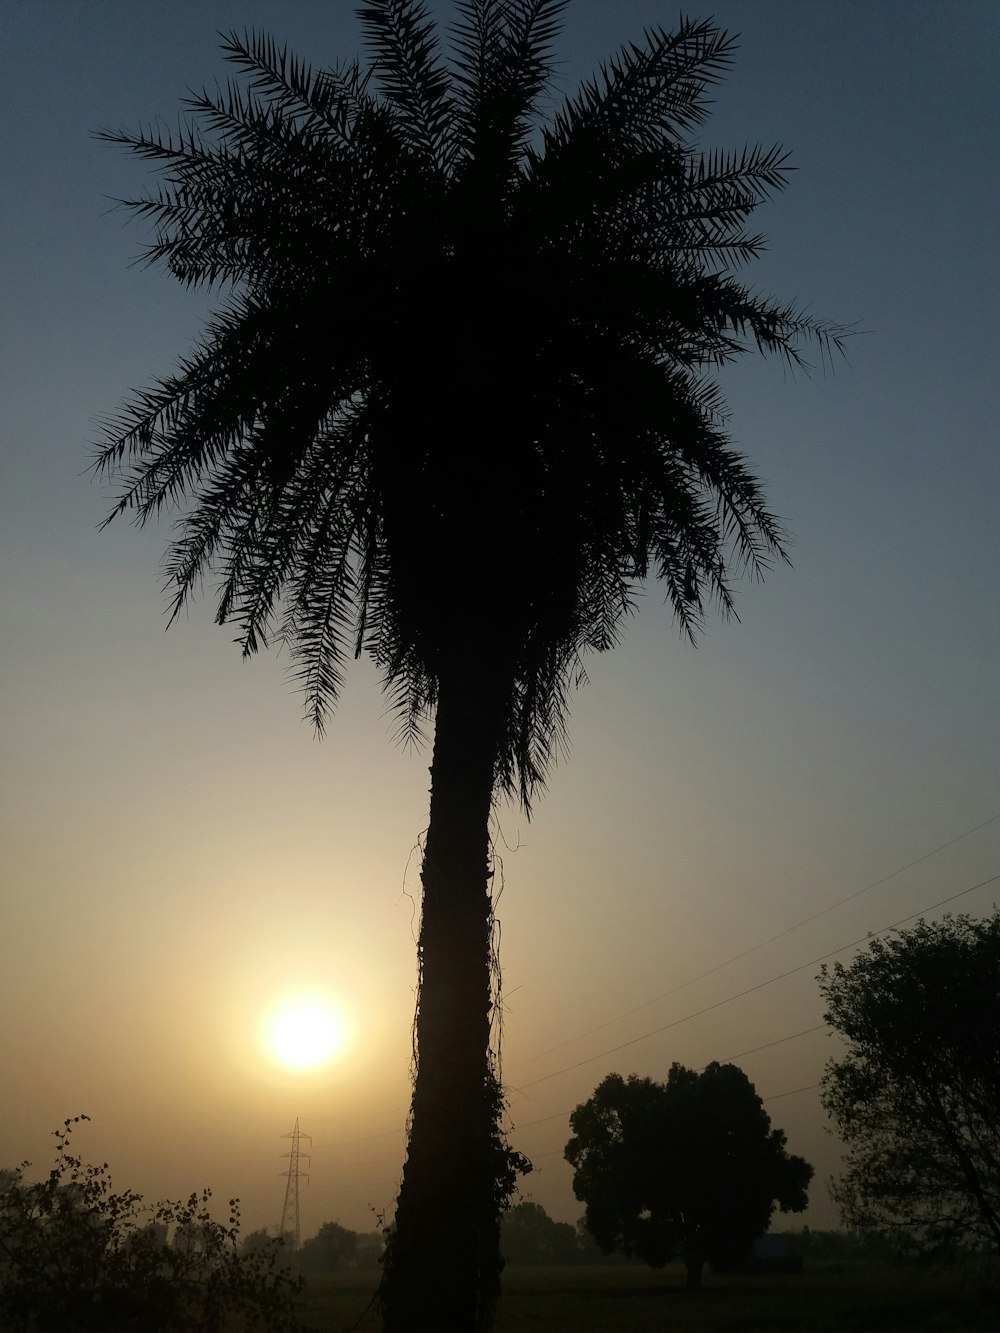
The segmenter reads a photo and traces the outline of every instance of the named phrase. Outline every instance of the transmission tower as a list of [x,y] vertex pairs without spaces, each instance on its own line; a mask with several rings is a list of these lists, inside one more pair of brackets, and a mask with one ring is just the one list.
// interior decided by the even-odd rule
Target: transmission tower
[[309,1155],[301,1152],[301,1140],[306,1139],[311,1149],[311,1136],[300,1133],[298,1117],[296,1119],[293,1131],[281,1137],[291,1140],[291,1149],[289,1153],[281,1155],[289,1159],[286,1187],[279,1234],[284,1237],[290,1229],[293,1235],[295,1249],[299,1247],[300,1237],[299,1180],[304,1177],[308,1185],[309,1177],[300,1170],[300,1164],[303,1160],[308,1164],[311,1159]]

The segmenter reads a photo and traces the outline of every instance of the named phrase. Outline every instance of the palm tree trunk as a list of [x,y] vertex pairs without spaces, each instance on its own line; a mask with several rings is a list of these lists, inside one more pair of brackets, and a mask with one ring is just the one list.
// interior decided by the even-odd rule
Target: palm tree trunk
[[499,692],[486,681],[481,657],[477,668],[454,673],[440,680],[431,777],[430,817],[422,867],[423,903],[418,952],[420,975],[415,1031],[417,1064],[407,1158],[380,1291],[385,1333],[471,1333],[489,1326],[492,1303],[488,1296],[498,1280],[499,1260],[492,1149],[497,1106],[489,1058],[492,907],[489,889],[489,820],[502,718]]

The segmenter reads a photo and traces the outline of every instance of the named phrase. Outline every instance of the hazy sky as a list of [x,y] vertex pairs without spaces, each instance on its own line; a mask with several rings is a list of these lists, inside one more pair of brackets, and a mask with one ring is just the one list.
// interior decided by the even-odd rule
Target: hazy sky
[[[680,640],[653,588],[619,651],[590,662],[591,683],[574,701],[571,752],[531,822],[502,809],[504,1048],[515,1143],[538,1163],[523,1189],[561,1220],[581,1215],[562,1156],[568,1114],[609,1070],[664,1078],[673,1060],[697,1067],[775,1043],[739,1059],[796,1151],[817,1164],[810,1224],[835,1222],[824,1183],[838,1162],[814,1089],[834,1045],[823,1032],[813,960],[1000,873],[997,821],[797,930],[798,923],[998,814],[997,425],[998,5],[957,0],[719,0],[700,9],[743,38],[703,139],[706,146],[782,141],[799,167],[787,192],[758,214],[772,247],[752,276],[766,290],[863,330],[836,373],[789,379],[778,364],[748,360],[725,376],[735,434],[794,534],[793,566],[740,593],[741,623],[711,622],[697,651]],[[427,754],[399,753],[370,668],[359,663],[325,742],[314,740],[278,655],[243,664],[206,598],[166,636],[159,561],[170,529],[96,531],[107,501],[85,475],[94,419],[176,360],[197,334],[206,302],[131,264],[145,234],[107,201],[151,186],[146,167],[90,133],[175,118],[183,92],[226,76],[214,31],[247,26],[268,31],[318,65],[357,52],[360,39],[350,0],[286,3],[160,0],[2,0],[3,197],[0,389],[2,428],[3,915],[0,1164],[50,1160],[50,1130],[78,1111],[93,1117],[79,1141],[84,1156],[111,1163],[113,1179],[156,1198],[211,1184],[221,1199],[240,1194],[249,1226],[278,1221],[282,1140],[297,1115],[314,1140],[310,1187],[302,1192],[303,1233],[330,1218],[362,1230],[392,1206],[402,1158],[415,967],[416,841],[426,822]],[[259,1024],[271,1004],[302,988],[329,991],[352,1029],[346,1054],[319,1074],[288,1074],[260,1051]],[[678,12],[660,0],[575,0],[560,45],[566,91],[620,44]],[[986,913],[1000,895],[1000,880],[957,899],[954,909]],[[796,967],[795,975],[721,1003]]]

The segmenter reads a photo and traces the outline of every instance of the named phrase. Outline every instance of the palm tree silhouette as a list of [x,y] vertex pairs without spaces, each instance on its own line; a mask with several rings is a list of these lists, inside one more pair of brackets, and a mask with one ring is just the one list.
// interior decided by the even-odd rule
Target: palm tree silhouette
[[246,655],[275,638],[288,645],[312,722],[322,732],[351,655],[371,654],[407,735],[433,717],[430,817],[423,857],[415,1079],[408,1153],[381,1296],[387,1329],[486,1327],[498,1276],[498,1217],[519,1166],[496,1127],[501,1097],[494,1053],[489,817],[498,797],[515,797],[528,813],[564,737],[567,701],[585,653],[613,647],[642,581],[658,579],[680,627],[693,637],[709,603],[732,610],[731,571],[761,574],[782,551],[780,527],[724,426],[724,402],[709,372],[753,348],[799,366],[803,339],[831,356],[844,332],[754,293],[736,275],[764,243],[743,226],[757,205],[785,182],[780,148],[701,154],[689,138],[707,116],[706,92],[728,66],[734,42],[710,22],[686,20],[624,49],[547,120],[555,41],[566,0],[459,0],[446,57],[428,10],[419,0],[364,0],[358,11],[372,60],[315,72],[264,36],[229,34],[222,46],[239,75],[226,89],[191,96],[184,131],[104,134],[162,168],[159,191],[124,203],[156,226],[147,257],[187,286],[219,289],[221,301],[196,349],[107,423],[97,471],[121,480],[114,512],[144,522],[177,503],[183,513],[165,564],[177,613],[208,570],[222,578],[216,620],[235,624]]

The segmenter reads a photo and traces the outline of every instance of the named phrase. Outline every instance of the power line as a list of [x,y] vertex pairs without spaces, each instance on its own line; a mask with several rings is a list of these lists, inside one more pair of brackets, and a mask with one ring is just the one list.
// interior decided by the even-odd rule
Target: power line
[[[780,974],[695,1013],[686,1016],[655,1030],[524,1085],[522,1089],[571,1071],[606,1055],[627,1047],[761,989],[878,936],[884,934],[955,901],[1000,879],[1000,872],[971,886],[908,915],[891,924],[797,967]],[[818,1024],[810,1028],[776,1039],[727,1057],[719,1063],[726,1063],[813,1033],[826,1025]],[[818,1082],[762,1098],[764,1104],[818,1089],[822,1085]],[[511,1127],[512,1133],[570,1115],[571,1111],[566,1110]],[[555,1155],[562,1150],[558,1148],[533,1154],[533,1160]],[[396,1131],[389,1131],[384,1134],[367,1136],[368,1139],[383,1137]],[[367,1140],[354,1139],[351,1144]]]
[[[872,932],[849,944],[845,944],[827,954],[780,974],[734,995],[728,997],[694,1013],[685,1016],[661,1027],[601,1052],[550,1074],[521,1085],[518,1089],[512,1087],[511,1091],[522,1091],[527,1088],[573,1070],[601,1058],[605,1055],[611,1054],[666,1031],[683,1023],[719,1008],[787,977],[824,961],[877,935],[885,933],[938,908],[949,904],[981,887],[1000,879],[1000,874],[988,878],[976,884],[934,904],[921,909],[876,932]],[[377,1134],[362,1136],[333,1146],[337,1148],[347,1147],[381,1138],[385,1138],[402,1132],[402,1127],[399,1129],[386,1131]],[[941,846],[948,846],[980,828],[984,827],[1000,818],[1000,814],[957,837],[950,842]],[[527,1122],[514,1128],[526,1128],[530,1125],[541,1123],[546,1120],[556,1119],[563,1115],[570,1114],[567,1110],[535,1121]],[[801,1033],[793,1034],[786,1038],[782,1038],[775,1042],[765,1045],[774,1045],[786,1040],[791,1040],[810,1031],[815,1031],[815,1028],[805,1030]],[[759,1049],[763,1049],[766,1047],[760,1047],[726,1058],[735,1059],[754,1053]],[[930,852],[908,865],[915,864],[935,853]],[[907,868],[902,866],[900,870]],[[901,873],[897,871],[892,874]],[[590,1035],[586,1033],[580,1035]],[[591,1029],[595,1031],[600,1029]]]
[[[725,1057],[720,1063],[726,1063],[773,1047],[803,1036],[810,1035],[825,1028],[826,1023],[820,1023],[804,1030],[781,1038],[770,1041],[736,1054]],[[703,1066],[697,1072],[703,1072],[707,1066]]]
[[[520,1091],[564,1074],[715,1010],[835,956],[949,904],[1000,879],[999,873],[904,917],[887,926],[777,975],[693,1013],[684,1016],[649,1032],[522,1085]],[[941,851],[1000,819],[999,813],[990,818],[805,919],[661,995],[567,1041],[528,1059],[534,1060],[573,1041],[597,1031],[650,1005],[788,935],[937,854]],[[819,1031],[825,1024],[817,1025],[724,1058],[726,1063]],[[511,1126],[514,1132],[569,1116],[571,1111],[567,1110]],[[362,1136],[334,1146],[341,1148],[402,1133],[402,1127],[377,1134]],[[814,1083],[760,1099],[766,1103],[817,1089],[822,1084]],[[539,1159],[559,1152],[558,1148],[533,1155]],[[374,1162],[362,1164],[366,1167],[378,1164]]]
[[[688,986],[713,974],[761,949],[793,932],[800,927],[810,923],[847,902],[852,900],[875,888],[908,870],[986,827],[1000,820],[1000,811],[993,816],[941,844],[877,880],[850,894],[810,917],[806,918],[781,932],[759,943],[706,971],[653,998],[598,1025],[532,1056],[528,1057],[520,1062],[522,1066],[560,1049],[574,1041],[579,1040],[603,1029],[622,1019],[640,1011],[659,1001],[676,993]],[[821,958],[816,960],[812,963],[807,963],[798,968],[782,974],[767,981],[709,1007],[649,1033],[589,1058],[565,1069],[544,1077],[551,1078],[599,1058],[604,1054],[608,1054],[666,1030],[671,1027],[703,1014],[750,993],[805,968],[843,951],[854,945],[846,945]],[[399,1128],[362,1136],[333,1145],[338,1149],[403,1133],[405,1128],[401,1125]],[[926,908],[884,929],[890,930],[926,912],[931,911],[952,901],[975,889],[993,881],[998,876],[994,876],[971,888],[942,901],[942,902]],[[522,1089],[532,1086],[546,1079],[536,1079],[529,1083],[521,1085]],[[541,1121],[534,1121],[530,1124],[541,1123]],[[740,1056],[728,1057],[734,1060]],[[406,1108],[400,1108],[403,1113]],[[863,941],[855,941],[856,944]],[[557,1117],[545,1117],[549,1119]],[[520,1066],[514,1065],[515,1069]],[[880,931],[875,934],[884,933]]]
[[[803,1030],[762,1044],[741,1052],[724,1057],[719,1063],[724,1064],[807,1035],[810,1035],[825,1028],[825,1022]],[[512,1126],[511,1132],[516,1132],[543,1123],[569,1116],[573,1108],[530,1121],[517,1123]],[[694,1072],[703,1072],[708,1066],[704,1066]],[[779,1094],[783,1096],[792,1094]]]
[[[767,1103],[816,1089],[820,1087],[820,1083],[815,1083],[777,1094],[773,1094],[761,1099],[762,1102]],[[532,1154],[532,1161],[559,1153],[565,1149],[556,1148]]]
[[993,816],[945,842],[889,873],[840,899],[825,908],[695,976],[648,1000],[601,1023],[522,1060],[521,1066],[553,1053],[576,1041],[600,1031],[611,1025],[679,992],[687,987],[716,973],[817,920],[841,906],[869,892],[967,837],[1000,820],[1000,811]]
[[678,1019],[546,1075],[521,1084],[517,1090],[521,1091],[579,1068],[594,1061],[660,1034],[695,1018],[718,1009],[738,999],[746,997],[779,981],[825,961],[876,936],[886,933],[914,919],[948,904],[1000,878],[998,873],[972,886],[909,915],[875,932],[870,932],[856,940],[836,948],[824,954]]
[[796,1095],[800,1093],[817,1089],[822,1085],[819,1082],[814,1084],[805,1086],[778,1094],[774,1094],[761,1100],[768,1102]]

